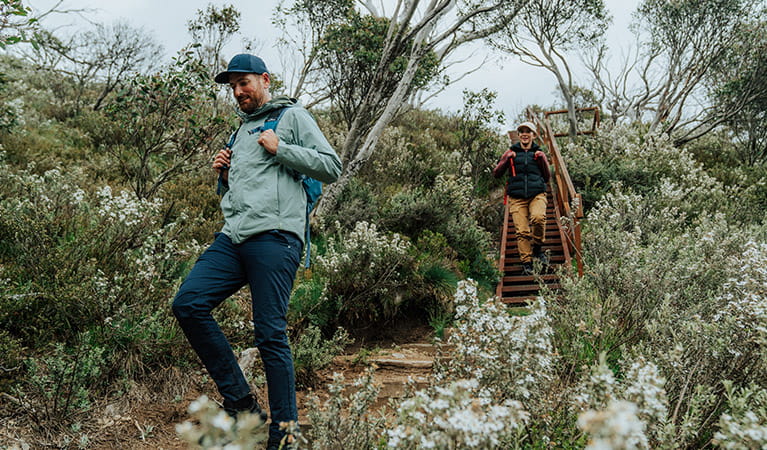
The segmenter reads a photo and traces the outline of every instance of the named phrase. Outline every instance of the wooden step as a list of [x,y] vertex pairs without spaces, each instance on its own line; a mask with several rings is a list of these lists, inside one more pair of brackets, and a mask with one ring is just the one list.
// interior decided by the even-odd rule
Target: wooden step
[[520,296],[518,297],[502,297],[501,300],[504,303],[510,306],[527,306],[532,303],[536,300],[536,296]]
[[502,277],[502,281],[501,281],[504,285],[509,284],[514,284],[528,282],[534,282],[538,278],[542,279],[545,281],[558,281],[559,277],[555,274],[543,274],[536,277],[535,275],[510,275]]
[[[552,229],[544,231],[545,241],[548,241],[554,239],[561,239],[561,235],[557,229]],[[511,226],[506,235],[508,241],[516,241],[517,237],[516,230]]]
[[[541,247],[543,251],[550,250],[554,251],[558,250],[562,251],[562,240],[558,238],[552,238],[551,240],[547,239],[545,243]],[[507,239],[507,248],[513,246],[515,249],[518,245],[517,239]]]
[[[506,254],[506,265],[511,264],[516,265],[521,264],[518,252],[514,248],[514,251],[507,249]],[[564,254],[557,254],[551,251],[549,258],[550,264],[564,263],[565,259]]]
[[[537,292],[540,290],[540,286],[537,284],[531,284],[527,285],[502,286],[501,289],[502,294],[508,293],[531,292]],[[561,284],[555,283],[553,284],[547,284],[546,286],[550,289],[557,290],[561,288]],[[505,294],[501,296],[506,297]]]

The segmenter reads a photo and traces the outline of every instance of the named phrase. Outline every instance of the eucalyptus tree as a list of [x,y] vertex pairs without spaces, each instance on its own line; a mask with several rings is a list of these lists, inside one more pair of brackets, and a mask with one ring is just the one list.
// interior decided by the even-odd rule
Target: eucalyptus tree
[[154,197],[163,185],[180,175],[208,164],[208,151],[211,143],[222,137],[229,126],[212,101],[216,87],[211,84],[206,68],[196,57],[190,49],[181,52],[173,59],[173,63],[150,75],[137,75],[131,78],[116,95],[115,100],[104,109],[103,122],[92,130],[91,138],[98,151],[109,155],[109,159],[133,190],[138,198],[147,199]]
[[683,142],[697,138],[722,123],[727,124],[734,134],[734,139],[741,144],[737,153],[743,162],[749,165],[767,164],[767,11],[764,11],[760,20],[751,23],[742,29],[740,37],[726,57],[720,61],[709,82],[712,105],[706,115],[708,119],[676,139]]
[[[385,110],[389,99],[397,89],[404,76],[413,41],[402,41],[386,66],[378,66],[384,52],[384,41],[391,22],[388,18],[359,14],[352,10],[346,20],[329,26],[318,48],[317,66],[320,83],[325,87],[327,96],[340,113],[349,130],[355,130],[356,141],[347,139],[340,156],[345,163],[351,160],[361,141]],[[429,84],[438,71],[436,53],[430,52],[422,58],[406,90],[406,98],[414,91],[422,88]]]
[[355,0],[296,0],[291,3],[282,0],[275,10],[272,21],[282,32],[276,44],[283,50],[283,67],[289,67],[297,63],[291,60],[291,50],[295,50],[298,57],[297,68],[291,71],[293,76],[288,78],[289,74],[284,74],[286,83],[293,97],[307,96],[309,100],[305,106],[310,107],[328,99],[329,95],[325,85],[319,82],[321,69],[317,62],[320,49],[328,28],[345,22],[354,12]]
[[[27,55],[27,59],[35,63],[38,69],[48,70],[61,74],[74,82],[75,95],[74,104],[76,113],[87,101],[92,101],[91,106],[96,111],[102,107],[107,96],[121,86],[132,76],[143,71],[148,72],[157,66],[162,53],[162,46],[155,41],[153,37],[142,28],[135,28],[124,22],[117,22],[111,25],[97,24],[91,29],[79,31],[69,36],[64,36],[45,30],[38,32],[35,45]],[[95,98],[90,96],[95,91]]]
[[670,2],[663,0],[645,0],[636,11],[651,38],[647,46],[649,64],[656,61],[666,67],[652,90],[646,91],[646,96],[653,98],[654,116],[651,123],[651,130],[661,129],[670,134],[682,120],[687,101],[718,62],[737,41],[740,29],[755,4],[753,0],[689,0]]
[[[356,91],[360,97],[352,116],[347,117],[348,133],[340,151],[346,162],[341,178],[326,189],[317,213],[321,215],[335,208],[338,195],[372,155],[385,128],[402,110],[408,99],[430,73],[429,67],[441,67],[461,47],[468,43],[486,38],[504,29],[528,0],[434,0],[427,2],[416,0],[399,0],[388,5],[393,5],[389,13],[375,6],[373,2],[358,0],[356,4],[360,20],[367,21],[371,26],[385,24],[379,36],[378,50],[369,54],[367,69],[370,75],[363,90]],[[307,7],[317,7],[328,0],[320,0],[307,3]],[[335,24],[342,25],[352,16],[347,16]],[[325,71],[335,69],[327,65]]]
[[226,62],[222,57],[223,48],[240,30],[241,13],[232,5],[217,7],[210,3],[206,8],[197,10],[195,17],[187,22],[187,29],[192,38],[192,42],[195,53],[204,66],[208,67],[211,79],[226,66]]
[[[639,46],[631,59],[626,61],[618,72],[608,69],[607,58],[609,53],[603,48],[587,63],[594,77],[597,90],[603,93],[616,119],[650,120],[650,132],[673,133],[683,128],[693,128],[694,132],[679,142],[712,129],[711,125],[722,121],[705,97],[712,87],[721,84],[722,64],[739,46],[742,53],[753,43],[744,41],[744,26],[753,21],[753,15],[764,7],[764,0],[643,0],[635,12],[633,28],[638,38]],[[733,61],[738,66],[747,61]]]
[[755,19],[745,23],[738,31],[737,39],[715,63],[705,81],[707,103],[695,118],[682,122],[674,136],[676,144],[683,144],[702,136],[721,125],[727,125],[733,132],[735,140],[741,144],[737,153],[745,164],[752,165],[767,161],[767,7]]
[[22,0],[0,0],[0,49],[5,49],[7,46],[18,43],[24,40],[27,33],[33,29],[36,19],[31,16],[31,9],[23,4]]
[[492,178],[491,169],[497,161],[497,151],[502,140],[493,129],[493,125],[503,123],[505,115],[502,111],[494,108],[498,93],[485,88],[477,92],[466,90],[462,91],[463,99],[463,107],[458,118],[458,123],[455,133],[458,139],[459,150],[467,172],[472,181],[472,185],[477,192],[487,190]]
[[573,81],[573,74],[566,52],[598,46],[611,20],[605,8],[603,0],[531,0],[522,9],[519,15],[505,27],[504,32],[490,37],[489,41],[496,48],[519,56],[522,61],[530,65],[546,69],[554,75],[568,110],[569,136],[575,137],[577,130],[577,122],[575,98],[576,87]]

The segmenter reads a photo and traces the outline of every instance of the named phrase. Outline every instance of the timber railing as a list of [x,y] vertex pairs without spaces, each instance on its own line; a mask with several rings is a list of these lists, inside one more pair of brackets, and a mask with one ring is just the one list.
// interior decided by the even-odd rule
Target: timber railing
[[[577,130],[577,135],[584,135],[595,134],[600,123],[600,112],[598,107],[586,107],[582,108],[576,108],[576,113],[592,112],[593,116],[591,127],[589,130]],[[567,114],[568,112],[567,108],[562,110],[555,110],[544,112],[544,119],[549,119],[549,116]],[[561,132],[552,134],[553,137],[561,137],[568,136],[568,132]]]
[[[546,147],[554,167],[552,192],[557,221],[562,235],[566,264],[570,265],[572,257],[576,259],[578,274],[583,276],[583,265],[581,249],[581,237],[580,220],[583,216],[581,195],[577,193],[571,179],[565,162],[558,147],[555,134],[552,130],[548,116],[558,111],[546,113],[542,119],[531,109],[527,107],[526,112],[528,119],[536,125],[540,139]],[[594,131],[598,121],[599,114],[596,108]],[[562,218],[566,220],[561,224]]]

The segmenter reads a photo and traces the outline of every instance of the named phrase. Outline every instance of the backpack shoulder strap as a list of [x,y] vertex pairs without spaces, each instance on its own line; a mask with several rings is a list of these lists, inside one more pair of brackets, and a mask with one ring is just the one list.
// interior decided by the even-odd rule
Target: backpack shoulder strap
[[278,124],[283,115],[291,106],[282,106],[284,107],[277,108],[273,110],[268,114],[264,124],[259,127],[261,129],[258,131],[264,131],[269,129],[276,130]]
[[[223,179],[223,175],[221,171],[219,171],[217,183],[216,194],[220,196],[224,195],[225,192],[228,187]],[[231,151],[233,145],[237,137],[241,124],[237,126],[232,134],[230,134],[230,138],[228,142],[223,146],[227,149]],[[223,169],[227,170],[229,167],[224,165]]]

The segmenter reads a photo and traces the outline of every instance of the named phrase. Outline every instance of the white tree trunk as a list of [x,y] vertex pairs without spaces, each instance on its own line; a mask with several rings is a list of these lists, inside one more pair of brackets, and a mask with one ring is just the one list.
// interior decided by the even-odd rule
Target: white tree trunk
[[[420,64],[419,58],[411,58],[405,71],[394,93],[389,99],[383,112],[367,135],[360,149],[350,161],[339,179],[335,183],[328,185],[317,208],[316,215],[321,216],[336,208],[338,196],[353,177],[357,175],[365,163],[372,155],[383,132],[395,117],[406,100],[410,86],[415,76]],[[357,142],[360,137],[348,135],[346,142]],[[360,132],[359,128],[354,128],[349,132]],[[346,152],[352,150],[344,148]]]

